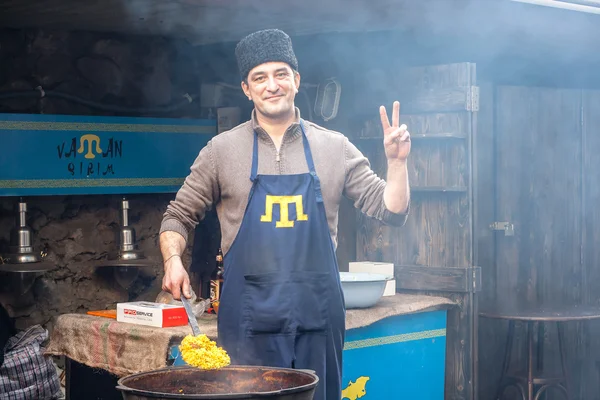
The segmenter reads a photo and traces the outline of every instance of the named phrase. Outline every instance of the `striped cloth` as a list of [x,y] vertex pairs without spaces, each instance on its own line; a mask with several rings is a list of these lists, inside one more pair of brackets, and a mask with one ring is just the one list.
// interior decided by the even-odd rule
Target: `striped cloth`
[[42,345],[48,338],[48,332],[38,324],[10,338],[5,347],[4,362],[0,368],[0,400],[54,400],[62,396],[58,374],[51,360],[44,356]]

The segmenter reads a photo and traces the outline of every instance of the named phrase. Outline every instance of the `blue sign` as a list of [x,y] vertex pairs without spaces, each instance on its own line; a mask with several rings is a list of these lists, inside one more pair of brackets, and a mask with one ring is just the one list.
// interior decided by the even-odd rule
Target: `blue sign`
[[76,194],[115,194],[176,192],[182,184],[199,152],[217,132],[217,120],[74,116],[14,114],[0,114],[0,196],[18,196]]

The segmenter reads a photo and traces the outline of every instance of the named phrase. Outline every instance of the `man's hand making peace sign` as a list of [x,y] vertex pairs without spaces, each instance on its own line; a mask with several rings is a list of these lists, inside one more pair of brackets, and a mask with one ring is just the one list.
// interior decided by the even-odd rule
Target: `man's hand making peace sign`
[[393,105],[392,124],[391,126],[384,106],[380,106],[380,114],[384,137],[384,144],[386,157],[389,161],[396,160],[406,160],[410,152],[411,146],[410,135],[405,124],[399,126],[400,106],[399,102],[397,100]]
[[399,125],[400,113],[400,105],[397,100],[393,105],[392,124],[390,124],[386,110],[384,106],[380,106],[380,114],[384,137],[384,145],[387,162],[387,172],[386,187],[384,193],[384,202],[387,209],[393,213],[404,213],[408,212],[410,200],[410,187],[408,181],[407,159],[410,152],[411,146],[410,134],[405,124]]

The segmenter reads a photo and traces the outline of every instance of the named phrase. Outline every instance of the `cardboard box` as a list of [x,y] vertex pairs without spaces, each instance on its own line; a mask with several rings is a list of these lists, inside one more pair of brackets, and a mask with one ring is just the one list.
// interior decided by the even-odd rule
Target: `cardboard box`
[[117,321],[141,325],[157,327],[168,327],[183,326],[188,324],[187,314],[183,305],[173,305],[139,301],[141,302],[117,303]]
[[[361,262],[349,262],[349,272],[354,272],[371,273],[382,274],[388,276],[394,276],[394,264],[390,263],[376,262],[365,261]],[[383,296],[392,296],[396,294],[396,286],[395,279],[391,279],[393,280],[388,281],[385,288]]]

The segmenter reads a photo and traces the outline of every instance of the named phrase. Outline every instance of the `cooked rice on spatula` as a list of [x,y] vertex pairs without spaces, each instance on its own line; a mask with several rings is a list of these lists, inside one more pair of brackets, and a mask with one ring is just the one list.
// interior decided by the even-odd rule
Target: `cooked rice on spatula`
[[204,333],[198,336],[188,335],[182,340],[180,347],[180,351],[183,359],[187,364],[207,370],[219,369],[230,364],[230,358],[226,351],[222,348],[217,346],[215,342],[209,339]]

